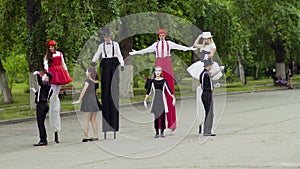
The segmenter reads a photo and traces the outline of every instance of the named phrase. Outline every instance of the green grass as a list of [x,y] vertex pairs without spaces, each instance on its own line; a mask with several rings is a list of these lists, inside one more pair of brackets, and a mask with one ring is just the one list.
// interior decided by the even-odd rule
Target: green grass
[[[0,120],[4,120],[18,118],[22,118],[31,116],[35,116],[35,110],[30,110],[29,105],[30,101],[29,98],[28,85],[23,83],[19,84],[14,84],[12,90],[14,103],[10,104],[4,104],[0,101]],[[271,90],[283,88],[283,87],[273,86],[273,79],[264,79],[254,80],[250,77],[247,77],[247,85],[244,85],[236,79],[235,82],[229,83],[224,83],[226,82],[221,83],[221,88],[215,90],[215,93],[222,93],[243,92],[249,92],[259,90]],[[195,96],[195,91],[194,93],[191,89],[192,78],[184,78],[180,83],[180,85],[175,85],[175,96],[178,98],[191,96]],[[134,98],[128,99],[124,99],[120,100],[120,104],[125,104],[137,102],[143,102],[146,91],[143,87],[140,88],[134,88]],[[71,104],[73,98],[69,95],[61,99],[61,110],[62,112],[75,110],[74,105]],[[295,75],[293,78],[293,82],[300,82],[300,75]],[[77,109],[81,106],[77,105],[76,108]]]

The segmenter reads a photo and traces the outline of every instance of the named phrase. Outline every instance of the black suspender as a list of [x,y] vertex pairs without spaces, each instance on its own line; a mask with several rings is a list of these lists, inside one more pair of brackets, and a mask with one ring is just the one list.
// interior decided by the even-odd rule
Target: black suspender
[[[107,55],[105,47],[106,42],[104,42],[103,46],[103,50],[106,58],[107,58]],[[114,45],[113,40],[111,46],[112,44],[112,57],[114,57]]]

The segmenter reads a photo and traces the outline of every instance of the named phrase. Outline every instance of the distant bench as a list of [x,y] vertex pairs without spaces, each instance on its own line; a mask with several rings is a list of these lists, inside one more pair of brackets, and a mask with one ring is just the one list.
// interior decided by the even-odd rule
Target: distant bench
[[74,94],[75,95],[79,95],[80,93],[81,92],[76,92],[75,88],[73,87],[75,86],[62,86],[59,93],[59,97],[62,98],[65,96]]

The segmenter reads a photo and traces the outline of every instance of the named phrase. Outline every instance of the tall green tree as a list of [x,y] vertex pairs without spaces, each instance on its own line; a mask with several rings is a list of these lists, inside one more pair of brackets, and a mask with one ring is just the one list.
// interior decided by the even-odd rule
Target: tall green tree
[[299,22],[299,6],[300,8],[298,0],[284,1],[275,1],[267,0],[269,1],[249,0],[238,0],[233,2],[233,6],[235,6],[236,14],[240,19],[241,23],[248,29],[251,34],[249,38],[249,48],[251,52],[255,55],[255,60],[258,62],[266,62],[272,60],[270,57],[273,57],[276,63],[276,75],[285,78],[285,71],[286,73],[285,63],[288,58],[296,57],[299,53],[296,47],[300,45]]
[[[14,0],[8,1],[0,1],[0,18],[1,22],[0,27],[0,35],[1,33],[0,40],[0,63],[5,62],[7,57],[14,57],[14,55],[18,55],[26,53],[25,47],[26,41],[26,27],[22,27],[21,25],[26,23],[24,14],[25,12],[25,2],[21,2]],[[13,97],[11,93],[11,89],[8,86],[8,76],[7,72],[3,66],[5,64],[0,64],[0,89],[2,93],[2,97],[3,103],[9,103],[13,102]]]

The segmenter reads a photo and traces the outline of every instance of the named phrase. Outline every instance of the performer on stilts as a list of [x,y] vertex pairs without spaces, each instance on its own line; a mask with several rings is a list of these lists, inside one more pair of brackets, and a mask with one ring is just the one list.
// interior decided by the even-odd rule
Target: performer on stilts
[[[203,108],[205,112],[204,118],[205,134],[210,133],[213,119],[213,103],[212,106],[209,105],[212,101],[206,99],[212,98],[212,94],[213,88],[221,87],[219,83],[213,86],[213,82],[211,81],[208,82],[208,76],[210,80],[217,80],[221,78],[223,74],[222,73],[224,66],[220,67],[218,63],[213,61],[212,59],[216,51],[216,46],[212,38],[211,32],[204,32],[198,36],[194,43],[194,47],[199,48],[201,53],[201,59],[190,66],[187,69],[191,76],[200,81],[200,86],[198,86],[196,93],[196,104],[197,114],[201,115],[199,111]],[[206,81],[201,84],[203,80],[200,78],[200,74],[205,72],[207,76],[205,76]],[[199,134],[201,134],[203,129],[202,127],[203,125],[201,120],[199,127]],[[203,83],[207,86],[211,86],[210,89],[206,88],[204,93]],[[202,38],[203,44],[199,44],[201,38]],[[210,114],[209,108],[212,107]],[[206,66],[209,67],[210,68],[206,68]],[[202,105],[201,103],[202,100]]]
[[[130,55],[143,54],[153,52],[157,53],[156,54],[156,66],[160,66],[162,69],[162,77],[166,79],[168,83],[172,93],[174,93],[174,77],[172,67],[172,62],[170,56],[171,49],[183,50],[184,51],[191,50],[195,50],[194,48],[185,46],[179,45],[171,41],[164,40],[166,39],[167,33],[165,29],[158,29],[160,30],[156,33],[159,37],[159,41],[154,43],[149,47],[148,48],[137,51],[133,51],[129,53]],[[168,127],[171,131],[171,135],[173,133],[176,128],[176,110],[175,105],[172,105],[173,98],[170,96],[166,94],[168,109],[169,113],[168,111],[167,117]]]
[[69,83],[73,81],[69,74],[63,57],[63,53],[59,51],[56,50],[56,42],[53,40],[49,40],[47,44],[48,47],[47,50],[44,62],[44,67],[47,72],[50,72],[53,76],[51,83],[51,88],[53,91],[53,93],[50,99],[49,116],[49,118],[50,124],[55,133],[54,134],[54,142],[59,143],[58,133],[61,129],[60,108],[59,91],[60,93],[61,86]]
[[[212,59],[216,51],[216,46],[212,38],[211,32],[204,32],[198,36],[194,43],[194,47],[199,48],[201,53],[201,60],[197,61],[187,68],[187,70],[190,74],[194,78],[199,80],[200,73],[203,71],[204,67],[203,59],[204,60],[208,60],[206,59],[210,58]],[[212,64],[211,72],[219,71],[220,67],[218,63],[213,61],[213,66]],[[221,73],[223,72],[219,72],[216,76],[213,77],[213,80],[217,80],[221,78],[223,74]],[[202,37],[203,41],[203,44],[199,44],[199,42]],[[221,68],[224,69],[224,67]]]
[[161,77],[162,71],[161,67],[157,66],[156,68],[155,66],[155,78],[151,80],[150,85],[150,86],[147,91],[147,93],[144,100],[144,105],[146,109],[147,107],[147,100],[152,90],[154,94],[151,106],[151,111],[154,115],[154,126],[156,134],[155,134],[154,138],[158,138],[159,136],[159,127],[161,131],[160,134],[160,138],[164,138],[165,120],[165,114],[169,113],[166,97],[166,93],[173,98],[172,103],[173,107],[175,104],[175,98],[171,91],[171,90],[166,79]]
[[[101,97],[103,110],[102,111],[103,120],[102,121],[102,129],[104,133],[104,139],[106,139],[106,132],[110,131],[114,132],[114,139],[116,138],[116,134],[119,130],[119,69],[118,67],[121,63],[121,71],[125,70],[124,69],[124,61],[120,49],[118,42],[112,41],[110,31],[108,28],[104,28],[103,31],[104,42],[100,44],[97,51],[93,57],[91,65],[95,67],[96,61],[101,59],[100,65],[101,79]],[[100,53],[103,56],[100,59]]]

